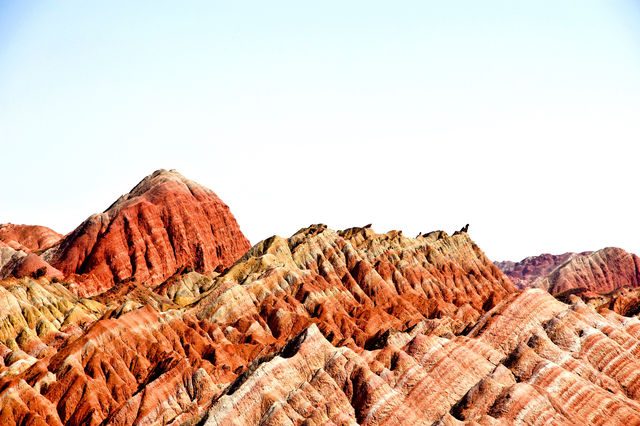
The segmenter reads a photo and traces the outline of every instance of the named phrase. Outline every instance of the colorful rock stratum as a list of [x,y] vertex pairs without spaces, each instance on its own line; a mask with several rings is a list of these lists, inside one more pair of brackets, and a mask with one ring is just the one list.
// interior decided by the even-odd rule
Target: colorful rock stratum
[[289,238],[272,237],[250,248],[225,205],[210,192],[172,172],[159,171],[145,180],[101,215],[94,216],[41,255],[62,273],[63,279],[40,274],[0,280],[0,424],[236,425],[351,424],[383,425],[640,424],[640,319],[615,312],[607,306],[590,304],[574,294],[565,294],[561,302],[542,288],[518,290],[463,231],[449,235],[441,230],[409,239],[397,231],[377,235],[370,227],[334,231],[321,224],[302,229]]
[[553,294],[557,294],[569,291],[587,291],[597,293],[609,292],[626,287],[640,287],[640,258],[619,248],[609,247],[594,252],[572,253],[557,255],[544,254],[539,256],[525,258],[519,262],[495,262],[497,266],[509,277],[513,284],[520,288],[527,288],[531,287],[542,288]]
[[590,254],[590,252],[578,253],[569,252],[561,255],[544,254],[537,256],[530,256],[518,262],[509,261],[495,262],[496,265],[507,275],[514,285],[520,289],[532,287],[535,281],[540,278],[546,276],[565,263],[577,256]]

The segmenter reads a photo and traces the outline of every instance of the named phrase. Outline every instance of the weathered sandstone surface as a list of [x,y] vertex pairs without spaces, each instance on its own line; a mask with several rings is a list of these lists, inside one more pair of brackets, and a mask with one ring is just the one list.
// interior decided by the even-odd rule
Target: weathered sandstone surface
[[185,178],[175,171],[159,170],[144,179],[127,194],[121,197],[103,213],[93,215],[44,254],[44,259],[78,284],[74,291],[85,296],[98,294],[127,279],[133,279],[156,286],[186,266],[201,272],[212,272],[218,268],[227,268],[251,247],[228,208],[212,191]]
[[377,234],[367,227],[337,232],[316,224],[286,239],[274,237],[258,244],[221,275],[182,271],[156,286],[143,287],[134,280],[124,281],[96,298],[82,298],[46,278],[2,281],[4,296],[10,309],[4,323],[0,377],[0,421],[9,424],[269,424],[452,424],[633,424],[640,421],[640,320],[590,306],[573,295],[564,304],[539,288],[518,292],[464,232],[449,236],[441,231],[409,239],[396,232]]
[[7,262],[3,264],[0,270],[0,280],[11,276],[20,278],[21,277],[30,276],[41,272],[45,275],[51,277],[60,278],[64,277],[62,273],[43,260],[41,257],[33,253],[26,254],[22,251],[18,251],[8,258]]
[[580,288],[571,289],[554,295],[559,300],[568,303],[579,299],[603,314],[612,311],[621,315],[628,316],[638,316],[640,313],[640,287],[623,287],[609,292],[595,292]]

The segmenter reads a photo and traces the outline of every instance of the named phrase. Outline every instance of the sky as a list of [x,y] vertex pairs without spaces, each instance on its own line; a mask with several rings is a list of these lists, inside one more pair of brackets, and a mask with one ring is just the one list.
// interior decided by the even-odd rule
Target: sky
[[315,222],[338,229],[369,224],[379,233],[398,228],[410,236],[442,228],[450,233],[469,223],[469,234],[492,260],[515,260],[545,252],[585,251],[613,245],[640,254],[638,146],[640,139],[640,5],[635,1],[558,0],[516,1],[244,1],[0,1],[0,221],[44,225],[67,234],[92,213],[103,211],[116,199],[157,168],[173,169],[215,191],[228,205],[252,244],[275,234],[287,236]]

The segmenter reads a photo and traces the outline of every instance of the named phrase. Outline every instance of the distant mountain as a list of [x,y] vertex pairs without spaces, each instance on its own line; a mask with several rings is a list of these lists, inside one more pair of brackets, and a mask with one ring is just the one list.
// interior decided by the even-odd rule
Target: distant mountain
[[58,242],[63,236],[47,227],[34,225],[19,225],[8,223],[10,224],[0,224],[0,246],[5,246],[28,253],[36,251],[42,251],[49,248]]
[[514,285],[521,289],[531,287],[536,280],[549,274],[559,266],[576,256],[589,254],[592,252],[575,253],[570,252],[559,255],[554,255],[545,253],[537,256],[530,256],[518,262],[508,261],[504,261],[494,262],[510,279]]
[[640,285],[640,259],[635,255],[618,248],[608,247],[595,252],[567,253],[560,255],[545,254],[526,258],[519,262],[499,262],[495,263],[511,280],[518,288],[536,287],[548,290],[551,294],[555,294],[578,288],[594,292],[608,292],[625,287],[636,287]]

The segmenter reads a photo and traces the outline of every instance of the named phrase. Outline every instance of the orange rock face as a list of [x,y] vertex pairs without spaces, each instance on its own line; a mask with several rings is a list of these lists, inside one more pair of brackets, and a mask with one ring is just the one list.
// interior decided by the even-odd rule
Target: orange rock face
[[47,249],[56,244],[63,236],[48,228],[43,226],[29,225],[0,224],[0,240],[5,246],[13,248],[15,250],[21,250],[27,253],[34,251],[42,251]]
[[38,254],[57,243],[63,236],[44,226],[2,224],[0,228],[0,279],[12,276],[19,277],[28,276],[41,270],[46,275],[51,277],[62,278],[63,274],[45,261]]
[[201,272],[212,272],[218,267],[228,267],[250,248],[248,240],[244,237],[228,207],[211,191],[183,177],[175,171],[160,170],[142,180],[131,192],[119,199],[103,213],[92,216],[42,256],[66,276],[75,274],[74,280],[80,283],[76,290],[79,294],[92,295],[106,290],[118,282],[131,278],[153,285],[158,284],[188,265]]

